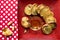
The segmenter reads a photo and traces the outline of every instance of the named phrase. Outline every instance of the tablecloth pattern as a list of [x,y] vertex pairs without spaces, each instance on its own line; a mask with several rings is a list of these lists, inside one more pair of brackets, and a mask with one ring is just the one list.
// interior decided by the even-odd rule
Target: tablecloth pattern
[[[17,15],[18,5],[18,0],[0,0],[0,40],[18,40],[18,22],[16,21],[18,21],[17,17],[18,13]],[[6,27],[9,27],[7,28],[11,29],[11,26],[6,25],[8,24],[8,22],[12,21],[15,23],[11,24],[16,28],[15,32],[14,30],[12,36],[6,37],[2,35],[2,29]]]

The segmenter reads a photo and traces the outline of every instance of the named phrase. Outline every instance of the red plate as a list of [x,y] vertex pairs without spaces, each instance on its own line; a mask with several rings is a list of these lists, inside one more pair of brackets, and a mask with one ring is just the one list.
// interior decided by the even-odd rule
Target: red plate
[[[60,0],[19,0],[19,5],[17,6],[19,6],[18,10],[19,8],[18,15],[18,22],[19,26],[18,24],[19,28],[19,39],[22,40],[60,40]],[[51,10],[54,12],[55,16],[56,20],[57,18],[57,26],[55,30],[54,29],[52,33],[48,35],[44,35],[41,31],[41,30],[37,32],[35,32],[31,30],[27,29],[30,30],[28,32],[24,34],[23,30],[24,32],[24,28],[22,28],[21,23],[21,19],[24,15],[24,8],[27,4],[31,4],[29,3],[33,4],[34,3],[41,4],[42,3],[49,6],[50,8],[51,6]]]

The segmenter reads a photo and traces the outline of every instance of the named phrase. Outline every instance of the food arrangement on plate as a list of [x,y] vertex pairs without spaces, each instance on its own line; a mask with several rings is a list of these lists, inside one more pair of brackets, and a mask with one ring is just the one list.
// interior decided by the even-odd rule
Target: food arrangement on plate
[[[54,14],[51,10],[50,7],[43,4],[37,5],[39,4],[33,3],[35,4],[30,4],[26,5],[26,6],[24,10],[24,14],[27,16],[22,17],[21,21],[21,25],[25,28],[28,28],[34,31],[43,30],[41,31],[45,34],[49,34],[53,32],[52,31],[56,28],[56,20],[54,16]],[[28,16],[30,17],[27,17]]]

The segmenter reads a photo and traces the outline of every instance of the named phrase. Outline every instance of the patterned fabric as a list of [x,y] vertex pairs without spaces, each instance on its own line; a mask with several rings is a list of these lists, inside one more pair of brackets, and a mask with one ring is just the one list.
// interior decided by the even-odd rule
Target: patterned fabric
[[[17,15],[18,5],[18,0],[0,0],[0,40],[18,40],[18,25],[17,21],[18,21],[17,17],[18,13]],[[6,27],[9,27],[7,28],[11,29],[11,26],[6,25],[9,24],[7,23],[11,21],[15,22],[11,25],[13,26],[17,29],[14,31],[13,32],[12,36],[6,37],[3,35],[2,34],[2,29]]]

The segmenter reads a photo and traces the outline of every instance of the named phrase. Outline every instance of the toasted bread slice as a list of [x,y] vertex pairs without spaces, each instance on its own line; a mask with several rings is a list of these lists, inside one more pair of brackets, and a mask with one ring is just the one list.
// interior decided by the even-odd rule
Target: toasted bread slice
[[26,28],[30,27],[30,25],[28,17],[23,17],[21,23],[24,28]]
[[33,15],[37,15],[37,6],[38,6],[35,2],[32,6],[32,12],[31,10],[32,14]]
[[32,4],[28,4],[25,8],[24,11],[26,15],[31,15]]

